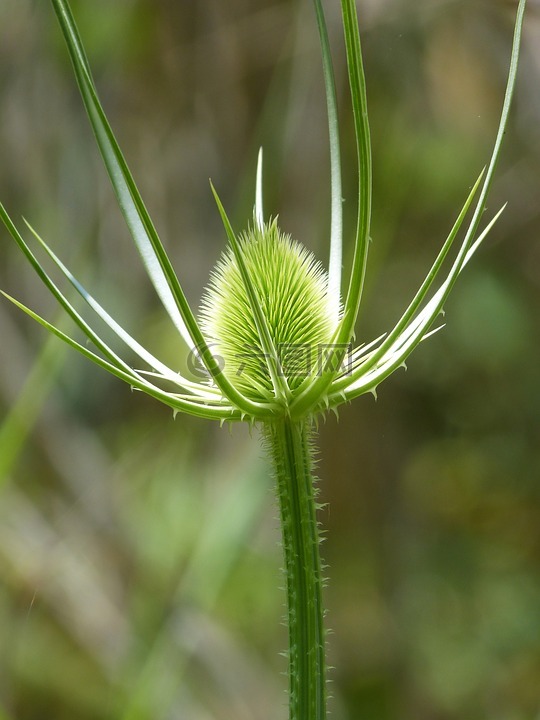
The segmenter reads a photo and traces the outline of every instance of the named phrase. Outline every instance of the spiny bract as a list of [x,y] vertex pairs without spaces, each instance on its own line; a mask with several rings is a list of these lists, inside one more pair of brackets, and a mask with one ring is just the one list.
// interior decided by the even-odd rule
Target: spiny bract
[[[267,322],[282,374],[292,392],[316,369],[331,348],[331,341],[339,318],[333,318],[329,308],[327,275],[322,266],[306,248],[278,229],[277,220],[259,226],[255,224],[239,237],[240,248],[260,305]],[[238,389],[253,400],[268,401],[274,397],[273,385],[251,306],[236,258],[229,247],[218,262],[202,299],[200,316],[203,332],[214,354],[220,356],[224,373]]]

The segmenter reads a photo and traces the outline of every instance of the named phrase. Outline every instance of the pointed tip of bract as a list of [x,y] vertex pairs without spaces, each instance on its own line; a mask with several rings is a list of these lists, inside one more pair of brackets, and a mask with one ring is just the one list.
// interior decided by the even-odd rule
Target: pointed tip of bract
[[257,227],[262,230],[264,226],[264,216],[263,193],[263,149],[261,145],[259,149],[257,161],[256,180],[255,205],[254,206],[254,221]]

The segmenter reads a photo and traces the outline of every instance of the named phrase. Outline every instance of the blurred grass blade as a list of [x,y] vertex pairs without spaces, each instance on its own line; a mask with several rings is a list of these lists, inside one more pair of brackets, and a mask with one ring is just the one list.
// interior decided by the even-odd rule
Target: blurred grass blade
[[0,720],[14,720],[13,716],[7,714],[7,713],[0,705]]
[[331,220],[328,293],[331,313],[334,318],[338,319],[339,315],[341,296],[342,256],[343,232],[342,189],[339,130],[335,81],[326,22],[321,0],[314,0],[322,56],[328,121],[330,156],[331,193]]
[[[15,403],[11,407],[0,425],[0,490],[7,481],[14,467],[20,453],[38,417],[46,398],[64,359],[64,346],[51,335],[46,341],[23,385]],[[0,711],[0,720],[2,716]]]
[[[205,612],[212,612],[222,596],[223,588],[234,571],[239,557],[249,544],[257,525],[262,520],[269,489],[268,478],[263,466],[254,474],[251,469],[255,459],[249,454],[240,467],[236,463],[218,467],[224,481],[205,505],[205,509],[189,559],[173,597],[172,607],[184,607],[184,617],[186,608],[197,608]],[[187,689],[185,676],[189,671],[193,650],[189,645],[178,641],[178,633],[174,631],[175,615],[171,614],[168,620],[163,623],[151,646],[138,667],[134,668],[126,681],[128,701],[118,720],[145,720],[156,715],[157,708],[170,708]],[[171,675],[171,664],[174,673],[169,683],[163,682],[164,676]]]

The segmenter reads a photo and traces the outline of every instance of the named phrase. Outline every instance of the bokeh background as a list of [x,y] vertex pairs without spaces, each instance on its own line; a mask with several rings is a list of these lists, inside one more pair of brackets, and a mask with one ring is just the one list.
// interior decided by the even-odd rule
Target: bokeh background
[[[270,473],[255,432],[177,416],[77,357],[2,299],[0,312],[0,720],[278,720],[286,718],[284,599],[277,515]],[[332,718],[344,720],[540,720],[540,6],[529,0],[522,59],[512,118],[489,206],[492,214],[506,201],[509,206],[446,304],[446,328],[420,347],[407,366],[379,389],[379,398],[363,397],[320,427],[321,520],[328,533],[322,552],[329,566],[328,611]],[[325,261],[328,234],[329,176],[324,96],[313,11],[307,0],[72,0],[103,102],[159,231],[194,307],[226,240],[207,183],[211,176],[239,229],[251,218],[257,148],[264,145],[266,210]],[[375,186],[371,261],[358,338],[371,340],[395,322],[434,257],[492,147],[505,83],[516,3],[512,0],[359,0],[373,138]],[[0,198],[14,218],[26,217],[132,334],[177,367],[185,365],[186,352],[159,306],[123,224],[80,102],[57,24],[48,2],[0,0]],[[0,287],[64,327],[69,327],[7,235],[0,229]],[[335,55],[343,139],[345,211],[350,235],[355,211],[354,151],[337,0],[325,2]]]

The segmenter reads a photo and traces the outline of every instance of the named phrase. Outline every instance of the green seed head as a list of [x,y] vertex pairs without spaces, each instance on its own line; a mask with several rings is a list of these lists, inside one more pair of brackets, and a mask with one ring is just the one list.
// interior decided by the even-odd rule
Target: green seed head
[[[276,353],[280,372],[285,378],[292,394],[309,374],[315,372],[325,346],[331,343],[337,320],[329,312],[327,274],[314,256],[300,244],[280,232],[275,220],[261,227],[250,228],[239,239],[240,250],[267,323]],[[222,358],[223,370],[231,382],[250,399],[267,402],[274,397],[274,389],[254,315],[238,264],[230,247],[222,256],[212,274],[201,304],[201,326],[214,354]]]

